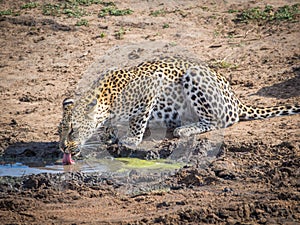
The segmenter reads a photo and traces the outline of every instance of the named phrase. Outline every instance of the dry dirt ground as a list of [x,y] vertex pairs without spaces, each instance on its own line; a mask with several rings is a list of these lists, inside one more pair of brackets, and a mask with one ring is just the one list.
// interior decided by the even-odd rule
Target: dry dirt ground
[[[108,5],[100,4],[79,7],[90,13],[79,18],[65,15],[44,15],[42,9],[45,3],[61,4],[65,1],[37,0],[37,6],[20,8],[29,1],[1,1],[0,31],[0,92],[1,100],[0,152],[5,155],[9,150],[12,155],[22,157],[32,156],[61,157],[57,144],[57,126],[61,117],[61,101],[72,93],[85,70],[107,50],[117,45],[121,46],[131,42],[152,41],[165,41],[173,45],[187,46],[201,59],[216,67],[231,83],[235,92],[243,102],[257,106],[267,106],[283,104],[300,104],[300,28],[299,15],[289,21],[249,21],[245,23],[235,22],[237,11],[257,7],[264,8],[268,2],[276,9],[281,6],[296,4],[293,0],[253,1],[234,0],[230,1],[164,1],[113,1],[118,9],[133,9],[132,14],[121,16],[108,15],[100,18],[97,14]],[[184,168],[165,181],[169,189],[152,191],[141,194],[121,194],[114,183],[81,172],[56,175],[43,174],[18,178],[2,177],[0,188],[0,224],[207,224],[300,224],[300,115],[239,123],[225,130],[223,149],[224,154],[205,168]]]

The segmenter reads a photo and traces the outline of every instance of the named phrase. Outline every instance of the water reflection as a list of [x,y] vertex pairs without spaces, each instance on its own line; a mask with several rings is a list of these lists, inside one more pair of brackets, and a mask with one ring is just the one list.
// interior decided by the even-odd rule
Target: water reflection
[[150,161],[133,158],[120,158],[116,159],[110,158],[112,159],[97,159],[81,160],[77,161],[75,165],[63,165],[61,161],[58,161],[53,164],[49,165],[38,166],[32,165],[27,165],[19,162],[13,163],[0,163],[0,176],[13,176],[18,177],[31,174],[50,173],[77,172],[82,172],[89,173],[96,172],[100,174],[125,173],[130,173],[134,170],[138,169],[145,172],[150,171],[170,171],[181,167],[182,165],[178,163],[165,160],[154,160]]

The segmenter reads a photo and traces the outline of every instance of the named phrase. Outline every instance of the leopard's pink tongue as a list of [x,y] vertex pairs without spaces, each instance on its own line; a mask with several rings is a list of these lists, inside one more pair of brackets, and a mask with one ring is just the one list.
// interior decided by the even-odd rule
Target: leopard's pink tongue
[[75,161],[71,158],[71,154],[69,153],[64,153],[62,162],[63,162],[64,165],[70,165],[75,164]]

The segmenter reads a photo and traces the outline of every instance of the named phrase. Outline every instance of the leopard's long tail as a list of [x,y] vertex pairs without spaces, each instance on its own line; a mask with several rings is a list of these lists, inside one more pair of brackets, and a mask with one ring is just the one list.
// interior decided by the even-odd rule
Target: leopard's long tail
[[240,102],[239,107],[239,119],[240,121],[253,120],[269,118],[273,117],[284,116],[289,115],[300,114],[300,106],[296,105],[292,106],[284,106],[264,107],[257,107],[247,106]]

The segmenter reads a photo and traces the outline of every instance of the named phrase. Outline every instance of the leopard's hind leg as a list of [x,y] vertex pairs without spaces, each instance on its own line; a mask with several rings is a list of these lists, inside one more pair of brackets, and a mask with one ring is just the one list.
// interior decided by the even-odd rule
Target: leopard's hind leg
[[207,67],[203,66],[196,66],[188,69],[186,73],[183,77],[182,86],[183,84],[183,91],[191,107],[198,117],[194,123],[176,128],[172,134],[176,137],[189,136],[206,132],[216,129],[229,126],[238,121],[238,101],[231,90],[228,82],[223,78]]

